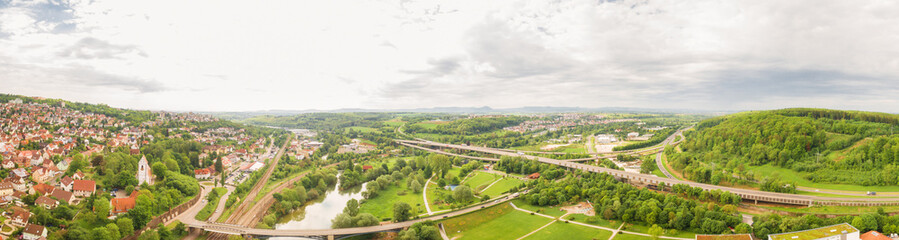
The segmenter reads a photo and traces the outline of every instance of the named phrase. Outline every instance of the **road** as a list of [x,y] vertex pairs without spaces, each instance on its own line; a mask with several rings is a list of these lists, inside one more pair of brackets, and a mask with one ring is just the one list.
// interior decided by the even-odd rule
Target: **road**
[[[673,179],[675,178],[667,169],[664,165],[662,161],[662,155],[664,154],[664,150],[658,153],[655,161],[659,170],[668,178],[672,178]],[[671,143],[675,140],[677,136],[681,136],[681,142],[685,139],[682,134],[682,132],[691,128],[692,128],[692,126],[687,128],[681,129],[676,132],[670,136],[663,142],[662,146],[663,150],[665,145],[666,146]],[[677,143],[673,143],[675,144],[679,143],[678,141]]]
[[209,219],[213,219],[214,220],[219,218],[224,211],[225,205],[225,203],[230,195],[235,189],[236,188],[230,185],[224,185],[227,190],[226,194],[222,196],[221,197],[218,204],[216,209]]
[[[812,205],[816,204],[827,205],[858,206],[891,205],[899,204],[899,198],[857,198],[803,195],[782,193],[766,192],[757,190],[736,188],[699,183],[659,177],[652,175],[634,173],[577,163],[563,161],[537,156],[521,155],[514,153],[487,148],[439,143],[427,141],[394,140],[405,146],[413,145],[417,148],[432,152],[467,157],[463,155],[449,153],[420,146],[427,146],[457,149],[493,154],[502,156],[525,157],[537,160],[544,163],[556,165],[573,169],[579,169],[592,172],[607,173],[619,178],[627,179],[632,182],[641,182],[647,184],[657,184],[664,183],[668,185],[684,184],[709,190],[721,190],[731,192],[740,196],[745,200],[750,200],[785,204],[802,205]],[[496,162],[497,158],[469,157],[475,159],[485,159]]]

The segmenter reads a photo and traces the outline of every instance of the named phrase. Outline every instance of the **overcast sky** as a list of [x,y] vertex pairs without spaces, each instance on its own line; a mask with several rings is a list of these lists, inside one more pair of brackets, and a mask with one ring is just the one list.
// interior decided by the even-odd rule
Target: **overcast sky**
[[798,106],[899,112],[899,5],[896,1],[779,1],[496,1],[474,0],[430,1],[306,0],[263,1],[181,0],[126,1],[118,0],[68,1],[0,1],[0,92],[106,104],[118,107],[160,110],[233,111],[277,109],[395,108],[488,106],[498,108],[529,106],[630,107],[723,110],[767,109]]

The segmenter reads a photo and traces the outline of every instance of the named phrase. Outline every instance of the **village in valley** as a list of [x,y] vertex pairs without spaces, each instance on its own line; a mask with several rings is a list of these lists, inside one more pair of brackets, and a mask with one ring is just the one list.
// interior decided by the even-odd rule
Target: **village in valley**
[[[113,117],[93,111],[81,111],[66,107],[66,101],[43,101],[39,98],[25,102],[19,97],[0,104],[0,152],[1,166],[0,199],[2,226],[0,237],[6,239],[16,235],[28,240],[44,239],[58,227],[96,221],[79,217],[90,211],[105,222],[116,223],[116,218],[127,213],[136,206],[143,189],[155,185],[163,185],[158,166],[151,166],[142,148],[165,139],[191,139],[203,147],[174,162],[167,151],[168,166],[162,166],[163,172],[179,168],[194,168],[187,175],[198,180],[208,180],[225,172],[230,173],[229,183],[237,185],[245,180],[247,175],[262,168],[276,147],[268,135],[253,134],[234,126],[214,126],[219,120],[206,115],[188,113],[111,111],[119,117]],[[102,164],[112,164],[103,159],[109,152],[119,152],[139,161],[118,164],[133,164],[134,171],[120,177],[134,181],[124,187],[99,180]],[[293,140],[291,150],[295,157],[306,157],[318,147],[314,142]],[[128,114],[143,114],[148,116],[145,122],[126,121]],[[47,217],[70,220],[66,221],[49,221]],[[133,229],[121,229],[120,233],[131,233]],[[156,159],[164,156],[149,156]],[[127,237],[116,232],[116,236]]]

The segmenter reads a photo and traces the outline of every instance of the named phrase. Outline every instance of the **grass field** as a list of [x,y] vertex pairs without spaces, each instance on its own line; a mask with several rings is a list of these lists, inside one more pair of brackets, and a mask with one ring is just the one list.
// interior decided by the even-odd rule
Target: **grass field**
[[489,188],[485,189],[481,194],[482,196],[486,194],[491,197],[495,197],[498,196],[512,188],[520,185],[523,181],[516,178],[508,177],[501,180]]
[[899,186],[867,186],[843,184],[816,183],[801,177],[803,174],[792,170],[774,166],[770,165],[754,166],[748,167],[748,170],[755,172],[757,174],[764,176],[770,176],[776,174],[783,180],[795,182],[797,186],[821,189],[827,189],[847,191],[854,191],[863,192],[867,191],[888,192],[899,192]]
[[434,203],[435,199],[438,199],[438,193],[441,192],[448,194],[451,194],[451,192],[443,188],[441,188],[432,180],[430,184],[428,185],[427,196],[431,210],[434,211],[446,209],[450,207],[443,204],[436,204]]
[[572,217],[574,217],[573,221],[575,221],[592,225],[593,225],[615,229],[616,229],[621,226],[622,222],[621,221],[613,220],[612,221],[603,219],[602,218],[597,216],[597,221],[594,223],[590,223],[586,221],[587,216],[583,214],[571,214],[565,217],[566,220]]
[[652,238],[648,236],[634,235],[635,234],[618,233],[613,240],[652,240]]
[[456,237],[460,239],[483,239],[487,240],[504,239],[514,239],[524,235],[552,221],[551,219],[546,218],[514,210],[509,204],[503,204],[495,207],[448,219],[443,221],[447,233],[451,238]]
[[493,174],[479,171],[475,171],[472,176],[465,180],[462,184],[470,187],[474,190],[478,191],[480,186],[484,186],[485,187],[500,178],[500,176]]
[[[663,236],[677,237],[682,238],[695,238],[696,233],[688,231],[680,231],[673,229],[665,229]],[[649,226],[642,225],[638,224],[629,224],[623,229],[628,231],[644,233],[648,234]]]
[[227,193],[227,189],[223,187],[218,187],[213,189],[213,191],[217,192],[218,197],[208,202],[195,216],[196,220],[204,221],[210,217],[217,207],[220,199],[223,195]]
[[559,217],[565,214],[567,212],[559,210],[559,207],[534,206],[528,203],[521,199],[516,199],[511,202],[519,208],[555,217]]
[[583,143],[574,143],[566,146],[562,146],[555,148],[552,150],[545,150],[540,148],[549,145],[548,143],[542,143],[540,144],[515,147],[511,148],[515,150],[532,151],[560,152],[567,153],[587,153]]
[[[421,192],[415,193],[411,190],[403,186],[390,185],[390,186],[378,192],[378,196],[374,198],[364,200],[360,207],[360,212],[367,213],[371,213],[379,219],[389,218],[393,218],[393,205],[397,202],[407,202],[413,209],[413,216],[425,212],[423,200]],[[405,192],[405,195],[399,195],[400,192]],[[405,181],[401,180],[400,182],[404,185]]]
[[348,126],[347,131],[351,130],[364,133],[381,133],[381,131],[375,128],[365,127],[359,127],[353,126],[355,127],[349,127]]
[[566,223],[558,221],[524,239],[529,240],[536,240],[575,239],[600,239],[604,240],[609,238],[613,232],[610,231],[599,229],[583,226],[571,223]]
[[652,174],[659,177],[666,178],[667,176],[663,175],[665,174],[660,171],[660,170],[657,169],[652,171]]
[[[847,215],[858,215],[864,213],[875,213],[878,211],[878,207],[849,206],[824,206],[802,207],[795,208],[791,207],[764,206],[760,205],[758,207],[775,210],[789,212],[808,214],[824,214]],[[899,212],[899,206],[882,206],[885,212]]]

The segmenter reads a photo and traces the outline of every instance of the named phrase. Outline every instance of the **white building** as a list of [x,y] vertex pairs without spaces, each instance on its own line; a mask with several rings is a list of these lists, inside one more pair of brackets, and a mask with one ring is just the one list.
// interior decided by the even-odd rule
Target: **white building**
[[636,132],[631,132],[627,134],[627,137],[630,138],[635,138],[640,136],[640,134]]
[[614,142],[618,141],[617,140],[615,136],[611,134],[600,134],[595,137],[596,143],[603,144],[608,144]]
[[814,229],[784,233],[768,235],[768,240],[860,240],[860,234],[859,230],[847,223],[841,223],[843,224],[832,225]]
[[136,178],[138,179],[138,185],[145,183],[149,185],[153,185],[153,176],[152,171],[144,155],[142,157],[138,164],[138,170]]

